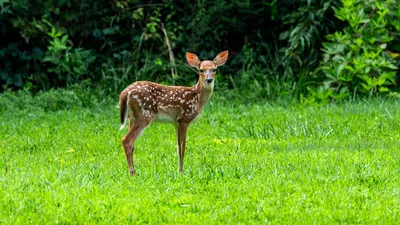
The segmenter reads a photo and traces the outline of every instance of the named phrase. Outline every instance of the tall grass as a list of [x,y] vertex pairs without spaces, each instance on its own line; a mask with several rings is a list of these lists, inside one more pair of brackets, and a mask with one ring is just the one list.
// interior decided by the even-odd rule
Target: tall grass
[[63,109],[46,111],[35,108],[7,108],[0,111],[0,152],[0,224],[81,224],[85,223],[102,224],[140,223],[221,224],[237,223],[252,224],[268,223],[277,224],[329,224],[333,223],[394,224],[400,219],[400,182],[398,170],[400,166],[400,127],[399,102],[384,100],[368,102],[356,102],[319,107],[265,103],[252,105],[218,101],[214,99],[206,108],[203,116],[189,128],[187,149],[183,175],[178,174],[174,127],[166,124],[152,124],[137,142],[135,154],[136,177],[129,176],[120,140],[127,130],[119,132],[118,110],[114,104],[105,103],[89,107],[67,107]]

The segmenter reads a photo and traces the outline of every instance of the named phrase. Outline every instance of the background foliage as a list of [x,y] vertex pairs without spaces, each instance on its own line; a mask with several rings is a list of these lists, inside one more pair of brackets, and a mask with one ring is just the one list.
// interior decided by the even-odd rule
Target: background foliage
[[[400,16],[399,0],[344,0],[340,1],[304,0],[260,1],[240,0],[224,1],[220,0],[212,1],[197,0],[159,1],[119,0],[113,1],[38,0],[34,1],[20,0],[0,0],[0,75],[1,91],[8,89],[25,89],[31,92],[69,86],[84,82],[91,87],[101,88],[105,94],[119,92],[128,84],[136,80],[149,80],[169,84],[191,84],[198,78],[185,64],[184,53],[188,51],[196,53],[203,59],[212,58],[219,52],[228,49],[230,53],[229,63],[219,71],[219,91],[234,89],[234,96],[273,98],[281,96],[299,97],[306,102],[326,102],[356,95],[367,96],[383,92],[395,91],[397,87],[400,42],[399,44]],[[248,89],[247,95],[238,95]]]

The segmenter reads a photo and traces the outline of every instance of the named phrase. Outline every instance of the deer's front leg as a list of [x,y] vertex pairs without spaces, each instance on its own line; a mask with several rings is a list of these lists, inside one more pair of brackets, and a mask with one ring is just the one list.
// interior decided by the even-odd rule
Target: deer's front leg
[[178,148],[177,146],[178,164],[179,172],[182,173],[183,171],[183,162],[185,150],[186,141],[186,137],[187,129],[189,124],[186,122],[178,122],[177,127],[177,142]]

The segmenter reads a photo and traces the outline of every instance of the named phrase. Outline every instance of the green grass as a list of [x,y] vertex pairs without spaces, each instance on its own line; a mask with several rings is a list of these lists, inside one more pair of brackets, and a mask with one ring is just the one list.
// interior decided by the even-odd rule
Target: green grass
[[213,102],[206,107],[204,115],[190,127],[184,165],[185,172],[180,176],[178,172],[174,126],[166,124],[152,124],[137,142],[134,159],[137,177],[129,177],[124,153],[120,141],[126,130],[119,132],[119,111],[113,104],[90,109],[74,108],[51,112],[36,109],[32,111],[4,108],[0,114],[0,224],[122,224],[126,223],[177,224],[258,224],[262,223],[283,224],[394,224],[400,222],[400,125],[399,102],[383,100],[316,107],[282,106],[265,104],[253,105]]

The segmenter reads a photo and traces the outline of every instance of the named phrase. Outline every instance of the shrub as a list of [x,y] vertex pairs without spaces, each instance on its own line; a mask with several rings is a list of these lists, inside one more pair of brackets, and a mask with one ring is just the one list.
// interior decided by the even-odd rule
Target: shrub
[[400,50],[396,44],[395,36],[400,30],[400,8],[398,1],[392,0],[382,1],[370,0],[366,1],[360,0],[342,0],[342,6],[335,9],[335,14],[339,19],[349,23],[345,29],[326,36],[328,42],[323,43],[323,48],[324,56],[316,73],[318,82],[320,83],[319,87],[309,87],[309,101],[320,101],[339,100],[352,95],[357,94],[370,96],[383,92],[388,92],[395,84],[398,60],[398,55],[391,52]]

